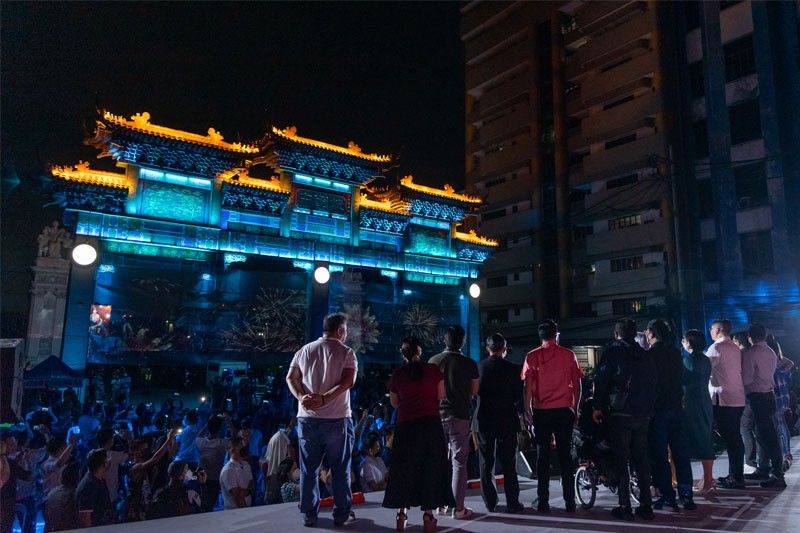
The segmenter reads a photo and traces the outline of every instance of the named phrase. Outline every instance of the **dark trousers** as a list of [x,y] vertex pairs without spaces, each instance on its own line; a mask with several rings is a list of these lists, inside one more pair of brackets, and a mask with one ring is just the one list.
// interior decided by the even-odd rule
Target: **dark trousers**
[[539,502],[548,502],[549,498],[550,464],[550,446],[552,437],[555,436],[556,446],[561,474],[563,497],[566,502],[575,502],[574,479],[575,471],[571,455],[574,414],[569,408],[560,408],[556,409],[533,409],[534,435],[537,446],[537,490]]
[[201,506],[202,512],[209,512],[213,511],[215,506],[216,506],[221,489],[219,480],[207,480],[201,499]]
[[731,407],[714,405],[714,418],[716,422],[718,430],[725,442],[729,461],[729,474],[735,481],[744,481],[744,444],[740,433],[741,419],[744,407]]
[[499,460],[504,477],[504,489],[507,507],[516,507],[520,506],[519,497],[520,492],[516,468],[516,453],[517,447],[516,434],[499,435],[491,433],[479,432],[479,462],[481,485],[481,494],[487,509],[494,509],[498,501],[498,495],[495,486],[494,474],[495,468],[495,456]]
[[682,425],[682,410],[668,410],[656,414],[650,422],[649,439],[651,452],[653,485],[659,489],[662,496],[667,502],[672,503],[676,500],[676,493],[672,486],[671,472],[668,457],[668,448],[671,452],[673,463],[675,467],[678,484],[678,493],[683,498],[692,499],[692,490],[693,478],[686,437]]
[[649,417],[611,415],[610,419],[611,441],[617,474],[619,506],[626,508],[631,508],[630,491],[630,476],[629,463],[631,463],[637,474],[638,485],[640,489],[640,506],[649,507],[653,504],[650,492],[651,478],[650,464],[647,452],[648,439]]
[[778,478],[783,478],[783,474],[782,455],[776,429],[774,422],[774,414],[776,409],[773,391],[764,393],[754,393],[748,394],[747,399],[752,409],[754,418],[756,438],[758,442],[764,451],[765,458],[771,462],[773,475]]

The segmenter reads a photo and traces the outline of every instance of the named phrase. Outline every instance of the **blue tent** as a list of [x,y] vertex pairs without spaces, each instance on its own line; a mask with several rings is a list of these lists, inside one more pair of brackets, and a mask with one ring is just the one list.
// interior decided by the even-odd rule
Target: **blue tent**
[[55,356],[51,356],[46,359],[30,370],[24,373],[24,385],[25,389],[50,387],[55,388],[80,387],[82,383],[83,377],[82,373],[74,370],[67,365],[59,358]]

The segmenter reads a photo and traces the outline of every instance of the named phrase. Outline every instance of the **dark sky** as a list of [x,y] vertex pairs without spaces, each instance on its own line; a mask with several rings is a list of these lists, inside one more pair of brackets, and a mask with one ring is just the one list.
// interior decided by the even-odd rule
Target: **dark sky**
[[152,122],[203,134],[212,125],[229,140],[254,140],[262,135],[269,121],[279,126],[297,125],[299,134],[342,145],[353,139],[367,152],[402,153],[400,172],[413,173],[419,181],[463,186],[463,54],[459,36],[459,3],[360,2],[356,3],[118,3],[2,3],[2,156],[12,158],[20,175],[36,171],[44,163],[67,163],[95,157],[95,150],[82,146],[84,120],[92,118],[95,103],[126,116],[149,110]]
[[[153,123],[204,134],[211,125],[230,141],[259,139],[270,122],[280,127],[296,125],[300,135],[343,145],[353,139],[367,152],[402,154],[397,174],[413,173],[419,182],[463,186],[463,52],[459,37],[459,3],[360,2],[356,3],[144,3],[138,2],[62,3],[3,2],[0,8],[0,84],[3,173],[2,222],[2,333],[8,336],[24,336],[32,267],[36,253],[36,235],[60,213],[55,205],[44,209],[40,181],[26,178],[39,175],[49,164],[72,164],[83,158],[97,167],[113,165],[109,160],[96,161],[97,151],[83,145],[84,123],[93,126],[95,103],[125,117],[148,110]],[[23,182],[9,192],[12,168]]]

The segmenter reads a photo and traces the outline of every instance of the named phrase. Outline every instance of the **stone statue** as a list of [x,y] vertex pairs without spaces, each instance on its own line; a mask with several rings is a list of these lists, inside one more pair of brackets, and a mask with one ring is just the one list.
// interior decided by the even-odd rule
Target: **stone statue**
[[62,249],[67,249],[71,248],[73,241],[69,233],[66,229],[60,227],[58,221],[53,221],[50,226],[46,227],[37,238],[38,246],[39,244],[38,255],[40,257],[57,258],[62,259]]

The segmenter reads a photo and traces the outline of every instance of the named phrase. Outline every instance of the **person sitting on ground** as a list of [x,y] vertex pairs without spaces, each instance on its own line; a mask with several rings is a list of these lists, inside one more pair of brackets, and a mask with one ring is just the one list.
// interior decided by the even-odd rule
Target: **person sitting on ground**
[[48,491],[43,502],[43,510],[45,525],[44,532],[51,532],[74,529],[79,522],[78,510],[76,496],[76,491],[80,477],[79,463],[71,462],[56,470],[60,475],[60,484]]
[[372,436],[365,442],[365,457],[360,470],[361,487],[364,492],[371,492],[385,490],[388,470],[380,455],[381,447],[378,436]]

